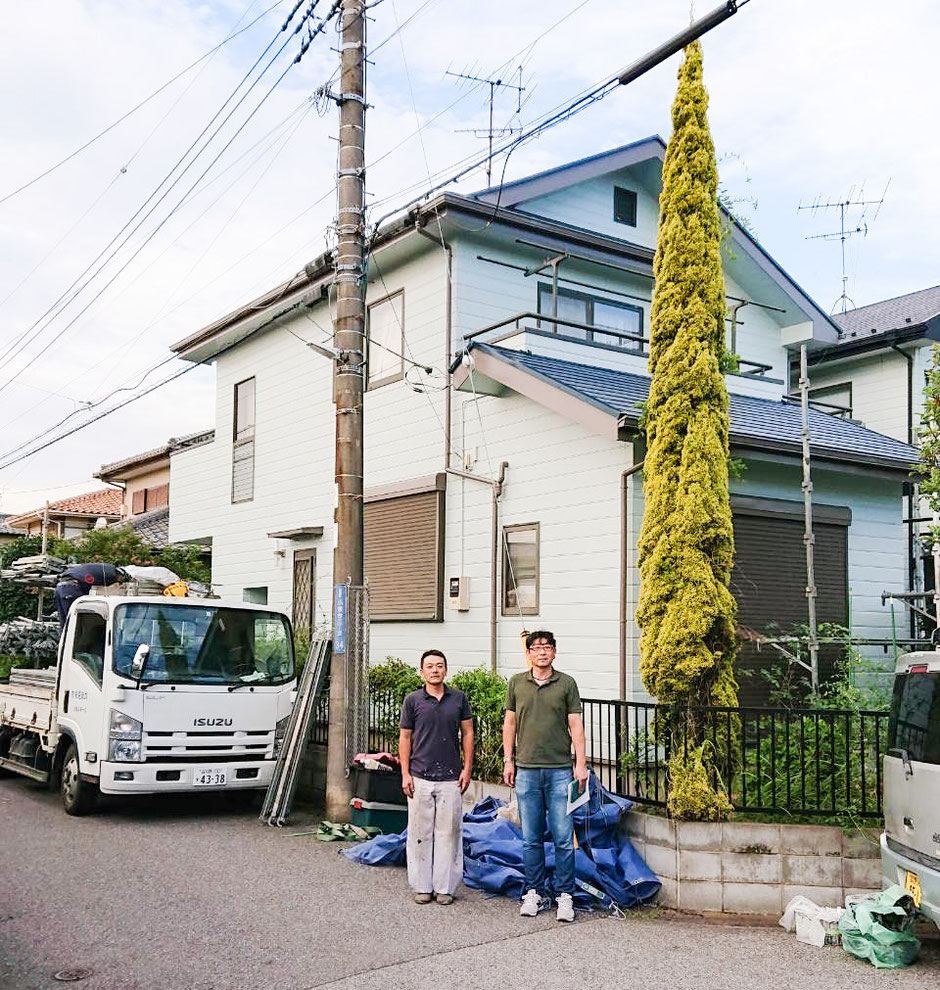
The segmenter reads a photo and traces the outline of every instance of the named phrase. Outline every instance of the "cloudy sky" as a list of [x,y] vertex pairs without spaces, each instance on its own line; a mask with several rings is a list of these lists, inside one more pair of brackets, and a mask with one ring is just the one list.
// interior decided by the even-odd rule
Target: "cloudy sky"
[[[285,72],[300,43],[278,32],[293,2],[268,0],[57,0],[53,5],[5,4],[0,53],[2,156],[0,160],[0,424],[0,511],[17,511],[97,485],[90,476],[100,465],[161,444],[168,438],[212,425],[213,371],[202,367],[33,456],[8,464],[36,438],[48,439],[185,366],[167,359],[169,345],[287,277],[324,249],[333,209],[336,112],[310,99],[337,64],[332,29],[314,40],[302,62]],[[703,40],[711,122],[725,185],[765,247],[826,310],[841,292],[839,243],[805,238],[838,229],[838,211],[798,211],[816,200],[879,199],[890,179],[884,206],[848,217],[869,227],[847,243],[848,292],[857,306],[938,283],[940,138],[937,126],[934,69],[940,14],[931,0],[752,0]],[[614,73],[688,23],[689,0],[380,0],[372,9],[367,152],[373,219],[484,146],[469,130],[486,123],[488,89],[449,78],[447,70],[510,79],[522,65],[523,107],[508,90],[497,98],[499,124],[528,123]],[[667,137],[678,57],[513,153],[506,175],[517,177],[656,133]],[[458,192],[485,185],[482,171],[460,181]],[[696,14],[709,11],[719,0],[698,0]]]

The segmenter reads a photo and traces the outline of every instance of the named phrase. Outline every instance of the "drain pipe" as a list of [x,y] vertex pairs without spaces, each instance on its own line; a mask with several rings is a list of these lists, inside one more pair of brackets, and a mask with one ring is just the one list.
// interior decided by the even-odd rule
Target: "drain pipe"
[[492,526],[490,590],[491,595],[490,610],[490,667],[493,672],[497,672],[498,664],[498,588],[497,580],[499,552],[499,516],[498,501],[502,493],[506,471],[509,466],[508,461],[503,461],[500,466],[499,474],[497,480],[482,477],[469,472],[448,467],[446,473],[462,478],[479,482],[490,486],[492,490]]
[[445,470],[449,470],[451,465],[452,441],[452,377],[451,366],[452,362],[453,296],[453,247],[441,237],[436,237],[427,231],[421,223],[420,217],[416,217],[415,229],[418,234],[443,247],[446,255],[445,306],[445,353],[444,366],[447,378],[444,393],[445,404],[444,415],[444,458]]
[[644,459],[623,471],[621,477],[621,541],[620,564],[619,625],[619,699],[625,701],[627,690],[627,633],[628,613],[627,590],[629,577],[627,565],[627,553],[629,545],[627,498],[630,486],[629,479],[643,469]]

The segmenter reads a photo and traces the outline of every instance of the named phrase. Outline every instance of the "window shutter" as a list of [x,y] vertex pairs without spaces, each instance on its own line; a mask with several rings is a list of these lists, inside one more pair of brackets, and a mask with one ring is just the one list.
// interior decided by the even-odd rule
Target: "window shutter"
[[372,620],[441,620],[443,616],[443,566],[442,543],[443,493],[437,490],[366,503],[364,510],[365,573],[370,589],[370,616]]
[[145,507],[146,489],[141,489],[134,492],[132,498],[132,514],[139,514],[145,511]]
[[147,489],[147,510],[154,509],[166,506],[168,503],[169,484],[165,484]]
[[[794,519],[734,513],[735,558],[731,589],[738,605],[737,622],[760,633],[775,635],[767,628],[775,624],[779,635],[790,634],[794,625],[807,623],[805,546],[803,540],[804,524]],[[848,619],[847,578],[847,525],[814,523],[818,622],[846,625]],[[741,643],[735,664],[739,675],[739,701],[744,706],[763,706],[768,703],[770,686],[758,671],[777,666],[780,656],[773,648],[764,645],[759,651],[753,643]],[[829,644],[821,646],[819,653],[820,682],[831,678],[841,647]],[[743,670],[754,671],[752,676],[740,677]]]

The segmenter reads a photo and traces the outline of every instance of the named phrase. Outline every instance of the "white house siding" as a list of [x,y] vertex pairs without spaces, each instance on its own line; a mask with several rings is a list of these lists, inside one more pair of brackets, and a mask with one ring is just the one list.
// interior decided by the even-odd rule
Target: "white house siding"
[[[656,246],[658,218],[658,197],[639,182],[635,172],[627,168],[588,180],[562,190],[525,201],[517,206],[520,210],[651,248]],[[637,192],[637,223],[635,227],[618,222],[613,219],[615,185]]]
[[[816,388],[852,382],[852,418],[871,429],[905,442],[908,438],[907,361],[893,350],[809,368],[811,387]],[[915,382],[915,392],[922,387],[923,377],[919,383]]]
[[[328,612],[333,535],[333,413],[330,363],[312,352],[283,328],[273,328],[257,333],[216,360],[216,434],[213,443],[176,454],[171,458],[171,487],[174,499],[170,525],[172,541],[213,538],[213,584],[223,597],[241,599],[245,588],[266,587],[270,605],[290,609],[293,550],[317,547],[317,600]],[[234,384],[252,377],[256,379],[256,407],[254,499],[236,504],[231,502]],[[324,537],[315,541],[274,541],[266,533],[309,525],[324,526]],[[314,325],[301,318],[290,327],[304,337],[319,339]],[[329,318],[325,310],[312,313],[319,323]]]
[[[507,676],[524,668],[520,634],[523,629],[550,628],[559,640],[559,667],[575,676],[584,695],[615,697],[619,678],[620,487],[622,471],[632,463],[632,445],[601,437],[519,395],[474,398],[463,394],[455,396],[455,433],[465,428],[467,448],[479,451],[474,471],[485,478],[498,473],[500,462],[508,461],[504,492],[500,502],[500,526],[538,522],[540,529],[540,598],[538,616],[498,615],[499,671]],[[490,665],[491,496],[489,486],[451,476],[447,483],[445,578],[461,575],[470,577],[470,610],[464,613],[445,608],[444,623],[373,622],[370,648],[374,659],[392,655],[415,662],[423,649],[433,646],[443,649],[454,669]]]

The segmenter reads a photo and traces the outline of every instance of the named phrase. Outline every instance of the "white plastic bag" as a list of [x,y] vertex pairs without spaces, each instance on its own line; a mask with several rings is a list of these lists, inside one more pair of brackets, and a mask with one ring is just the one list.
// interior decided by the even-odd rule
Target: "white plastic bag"
[[821,907],[807,897],[797,896],[789,901],[778,923],[789,932],[795,930],[798,941],[821,947],[830,944],[839,944],[838,922],[843,912],[842,907]]

